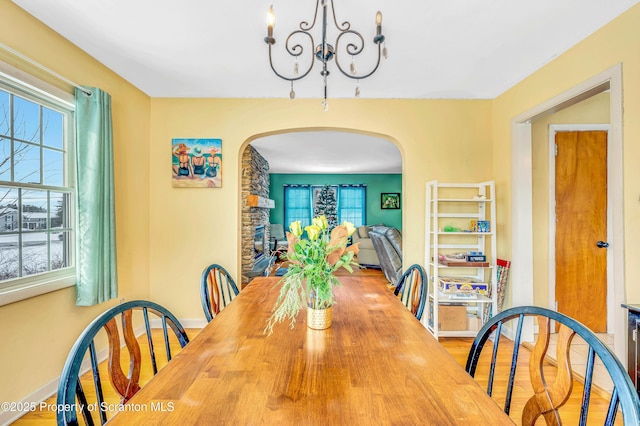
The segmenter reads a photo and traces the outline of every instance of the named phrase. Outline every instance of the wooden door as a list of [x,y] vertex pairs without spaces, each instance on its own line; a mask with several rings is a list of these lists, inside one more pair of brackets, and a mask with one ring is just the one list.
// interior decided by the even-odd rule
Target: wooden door
[[598,241],[607,242],[607,131],[573,131],[556,133],[555,140],[557,149],[555,166],[556,214],[556,298],[558,311],[576,319],[596,332],[607,332],[607,275],[606,271],[607,249],[598,247]]

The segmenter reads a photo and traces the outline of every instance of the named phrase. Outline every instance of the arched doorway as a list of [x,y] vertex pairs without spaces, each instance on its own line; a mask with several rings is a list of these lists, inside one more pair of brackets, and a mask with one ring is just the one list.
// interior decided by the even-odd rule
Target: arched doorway
[[[256,255],[260,255],[257,247],[270,241],[269,223],[279,223],[286,229],[282,183],[288,176],[294,184],[300,184],[303,179],[307,185],[318,185],[361,184],[366,185],[366,212],[364,220],[369,224],[384,223],[402,229],[402,209],[382,210],[380,203],[381,193],[401,193],[402,183],[402,157],[396,141],[387,136],[349,129],[314,128],[310,129],[287,129],[274,133],[256,135],[246,141],[240,149],[241,167],[240,204],[240,267],[243,284],[260,273],[265,264],[263,259],[256,269]],[[262,207],[247,202],[247,196],[258,196],[266,204]],[[277,195],[272,188],[271,176],[277,176]],[[265,238],[256,237],[264,228]],[[272,207],[266,199],[275,201]]]

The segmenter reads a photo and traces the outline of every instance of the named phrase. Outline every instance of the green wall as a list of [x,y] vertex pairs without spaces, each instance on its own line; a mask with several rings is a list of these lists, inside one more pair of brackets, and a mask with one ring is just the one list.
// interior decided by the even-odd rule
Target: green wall
[[[380,194],[384,192],[402,192],[402,174],[270,174],[270,198],[275,200],[275,208],[270,210],[270,223],[284,223],[284,184],[308,184],[312,185],[339,184],[366,184],[366,220],[367,224],[382,224],[402,229],[402,209],[393,210],[389,209],[384,210],[380,209]],[[401,207],[403,202],[401,194]],[[284,224],[287,230],[288,224]]]

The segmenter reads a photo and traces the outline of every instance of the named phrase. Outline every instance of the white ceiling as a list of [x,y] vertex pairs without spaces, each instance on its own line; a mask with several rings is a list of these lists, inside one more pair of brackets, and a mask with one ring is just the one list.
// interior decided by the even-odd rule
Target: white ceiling
[[[389,54],[374,75],[360,82],[361,98],[444,98],[493,99],[617,16],[640,0],[462,0],[450,1],[418,0],[335,0],[338,22],[350,21],[353,29],[361,32],[366,42],[365,52],[373,54],[374,16],[379,9],[383,14],[383,29]],[[263,40],[266,34],[266,13],[271,2],[276,12],[275,48],[283,49],[286,36],[303,20],[312,21],[315,4],[312,0],[271,0],[267,2],[208,0],[12,0],[18,5],[140,89],[151,97],[280,98],[289,97],[289,83],[276,77],[269,67],[267,46]],[[342,76],[332,62],[329,67],[329,98],[353,98],[355,85],[352,80]],[[319,98],[323,95],[318,63],[310,75],[295,85],[296,98]],[[283,74],[293,69],[293,61],[278,55],[275,65]],[[359,72],[365,71],[372,58],[364,53],[363,61],[356,62]],[[367,152],[357,151],[345,157],[362,157]],[[329,39],[335,38],[335,30],[329,28]],[[335,158],[332,150],[325,150],[328,155]]]
[[401,173],[401,155],[395,145],[385,139],[353,133],[326,131],[319,132],[298,132],[275,135],[262,138],[250,143],[269,163],[271,173],[346,173]]
[[[351,20],[352,28],[363,33],[369,51],[374,33],[375,11],[383,12],[383,33],[386,37],[389,57],[372,77],[361,82],[361,96],[369,98],[494,98],[635,4],[639,0],[462,0],[450,1],[418,0],[335,0],[338,21]],[[290,84],[278,78],[269,69],[265,42],[267,9],[272,2],[276,13],[275,47],[283,48],[286,36],[302,20],[312,20],[315,3],[311,0],[230,1],[226,0],[54,0],[12,0],[17,4],[152,97],[287,98]],[[330,68],[329,97],[353,97],[355,83],[339,75],[333,63]],[[297,97],[321,98],[321,78],[317,67],[304,83],[296,84]],[[293,69],[292,61],[280,61],[276,66],[287,71]]]

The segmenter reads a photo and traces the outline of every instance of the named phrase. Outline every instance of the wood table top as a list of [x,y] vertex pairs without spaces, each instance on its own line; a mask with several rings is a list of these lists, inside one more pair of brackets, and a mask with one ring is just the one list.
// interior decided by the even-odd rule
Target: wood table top
[[164,368],[130,401],[135,410],[119,412],[108,424],[218,424],[222,425],[269,424],[291,425],[306,424],[328,425],[349,424],[435,424],[497,425],[513,423],[452,357],[389,290],[381,278],[363,276],[340,276],[341,285],[335,288],[337,304],[333,306],[333,326],[323,332],[306,328],[306,315],[302,311],[293,330],[285,323],[276,326],[272,335],[267,336],[263,331],[279,291],[279,277],[260,277],[255,279]]

